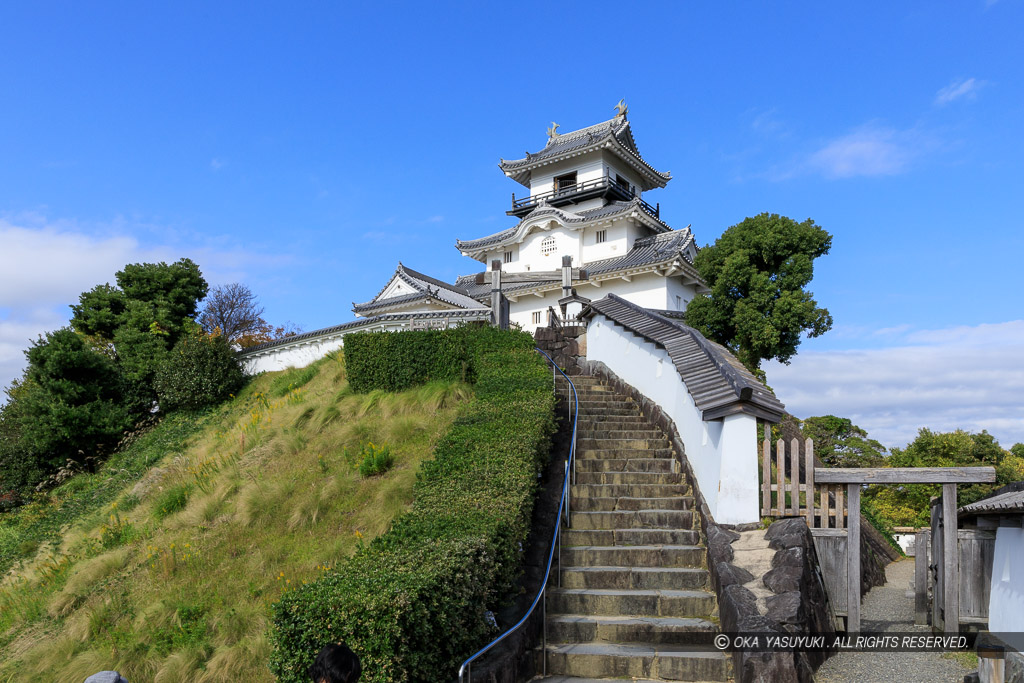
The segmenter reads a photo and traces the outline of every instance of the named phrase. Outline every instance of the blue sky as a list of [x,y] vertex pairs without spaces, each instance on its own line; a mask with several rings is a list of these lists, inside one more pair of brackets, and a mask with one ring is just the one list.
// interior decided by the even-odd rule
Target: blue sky
[[508,226],[510,194],[524,189],[501,175],[496,162],[542,148],[552,119],[566,131],[610,118],[624,96],[640,149],[655,168],[673,172],[673,183],[646,196],[676,229],[691,223],[699,244],[712,243],[726,227],[763,210],[815,221],[834,235],[832,253],[818,262],[812,290],[836,320],[831,333],[805,343],[792,366],[768,365],[769,382],[798,417],[831,412],[852,417],[889,445],[903,445],[922,427],[988,429],[1005,445],[1024,440],[1024,328],[1018,264],[1024,245],[1020,205],[1024,190],[1024,54],[1020,41],[1024,3],[975,1],[916,3],[460,3],[343,5],[338,3],[6,3],[0,6],[0,94],[0,383],[19,374],[27,340],[66,321],[68,304],[128,262],[195,258],[212,284],[242,281],[260,295],[271,322],[291,321],[309,330],[351,319],[350,303],[372,298],[398,262],[449,280],[479,266],[453,249],[454,240],[483,236]]

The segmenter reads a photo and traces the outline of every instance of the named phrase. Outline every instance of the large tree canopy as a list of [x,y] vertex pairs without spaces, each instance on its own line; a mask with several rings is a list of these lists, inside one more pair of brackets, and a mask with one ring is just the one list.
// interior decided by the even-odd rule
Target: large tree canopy
[[75,330],[93,339],[105,348],[112,348],[138,410],[146,410],[155,398],[152,386],[156,371],[174,346],[193,322],[199,301],[206,296],[208,286],[197,265],[189,259],[183,258],[174,263],[130,264],[116,274],[117,288],[108,284],[100,285],[82,294],[77,305],[71,306],[73,312],[71,323]]
[[[988,496],[1001,485],[1024,479],[1024,460],[1014,452],[1003,450],[992,436],[985,431],[973,433],[960,430],[943,434],[922,428],[914,441],[903,449],[895,448],[885,464],[892,467],[951,467],[994,466],[996,471],[996,483],[958,486],[958,505],[962,506]],[[865,503],[893,525],[925,526],[929,524],[930,497],[941,495],[941,484],[921,484],[900,486],[870,486],[865,493]]]
[[828,467],[878,467],[883,465],[886,448],[879,441],[869,438],[867,432],[849,419],[830,415],[806,418],[802,423],[802,431],[805,437],[813,438],[814,452]]
[[116,442],[131,423],[131,417],[123,402],[123,383],[117,368],[110,359],[90,348],[80,335],[67,328],[48,334],[25,352],[29,362],[23,394],[19,398],[22,421],[20,427],[21,444],[51,467],[59,466],[68,458],[78,460],[98,454],[106,447]]
[[827,310],[818,306],[811,293],[804,289],[813,278],[813,259],[828,253],[831,245],[831,235],[809,219],[801,223],[777,214],[761,213],[727,229],[715,243],[700,250],[695,261],[696,268],[711,291],[710,296],[699,296],[688,304],[685,321],[709,338],[731,349],[748,368],[757,372],[762,360],[774,358],[787,364],[796,353],[802,334],[817,337],[831,328],[832,318]]

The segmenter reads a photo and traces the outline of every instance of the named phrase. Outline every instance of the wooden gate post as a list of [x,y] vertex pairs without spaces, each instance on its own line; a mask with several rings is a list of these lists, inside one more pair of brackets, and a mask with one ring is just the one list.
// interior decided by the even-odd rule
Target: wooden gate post
[[959,560],[957,506],[957,483],[944,483],[943,488],[943,495],[942,506],[943,510],[944,580],[944,629],[946,633],[958,634],[960,617],[959,602]]
[[[860,483],[848,483],[847,488],[847,504],[849,524],[847,526],[847,575],[848,579],[847,594],[847,633],[859,632],[861,625],[860,613],[861,587],[860,536]],[[842,511],[840,507],[837,511],[837,517],[841,519]]]
[[930,552],[930,531],[922,529],[916,532],[915,541],[915,625],[928,625],[928,559]]

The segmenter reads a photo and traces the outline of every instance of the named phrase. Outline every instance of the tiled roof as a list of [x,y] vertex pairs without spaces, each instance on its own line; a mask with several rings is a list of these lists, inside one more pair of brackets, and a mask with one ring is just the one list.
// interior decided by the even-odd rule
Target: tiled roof
[[694,240],[691,230],[687,227],[683,229],[637,239],[630,250],[624,255],[585,264],[585,268],[591,276],[624,269],[668,261],[681,256],[687,263],[692,264],[691,246]]
[[1024,513],[1024,482],[1016,482],[1000,489],[995,495],[961,507],[958,512],[959,516],[982,514],[998,514],[1002,513],[1019,514]]
[[456,248],[463,252],[477,251],[516,240],[535,219],[550,215],[556,217],[564,224],[576,224],[610,217],[637,211],[648,219],[648,225],[653,229],[660,232],[668,232],[672,229],[661,220],[653,217],[642,209],[639,198],[627,202],[613,201],[604,206],[577,212],[573,212],[541,203],[532,211],[521,219],[517,225],[486,237],[469,240],[456,240]]
[[671,178],[671,174],[655,171],[640,155],[631,132],[629,123],[625,116],[617,116],[610,120],[571,132],[550,137],[546,145],[540,152],[527,154],[525,158],[516,160],[500,160],[499,166],[501,170],[521,184],[529,186],[531,170],[536,165],[543,162],[549,162],[568,154],[613,141],[618,144],[620,155],[624,157],[632,157],[633,163],[647,172],[649,187],[663,187]]
[[473,309],[444,311],[421,311],[385,314],[367,317],[330,327],[287,337],[246,348],[239,351],[236,355],[243,358],[258,352],[280,346],[288,345],[298,342],[309,342],[321,337],[333,336],[340,332],[348,333],[383,322],[410,320],[447,319],[468,320],[466,321],[489,319],[491,309],[478,307]]
[[[460,308],[479,308],[480,304],[469,296],[466,291],[456,286],[428,276],[406,267],[400,261],[394,274],[387,283],[370,302],[359,304],[353,304],[353,312],[359,313],[402,304],[436,299]],[[396,277],[400,279],[414,289],[416,292],[383,299],[378,299]]]
[[780,420],[785,407],[728,349],[703,337],[697,330],[629,302],[611,293],[604,298],[593,302],[584,310],[584,316],[603,315],[616,324],[666,350],[705,421],[741,412],[776,422]]
[[[619,271],[666,264],[678,259],[688,274],[697,279],[697,272],[692,266],[692,254],[695,250],[693,236],[689,228],[636,239],[631,249],[621,256],[583,264],[580,268],[591,278]],[[503,280],[502,290],[507,294],[533,289],[540,285],[561,286],[561,271],[514,273],[517,280],[529,278],[529,281],[512,283]],[[490,296],[490,281],[485,272],[483,284],[475,284],[479,274],[460,276],[456,281],[456,286],[472,297],[482,299]]]

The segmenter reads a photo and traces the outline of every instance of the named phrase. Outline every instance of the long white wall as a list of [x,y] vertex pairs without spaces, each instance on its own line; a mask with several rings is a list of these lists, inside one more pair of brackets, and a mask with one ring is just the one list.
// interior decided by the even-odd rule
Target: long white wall
[[743,413],[708,422],[704,421],[666,351],[618,326],[602,315],[595,315],[589,323],[587,333],[587,359],[602,362],[621,379],[659,405],[674,421],[685,446],[687,458],[697,479],[696,483],[704,497],[717,523],[736,524],[759,521],[757,442],[756,418]]

